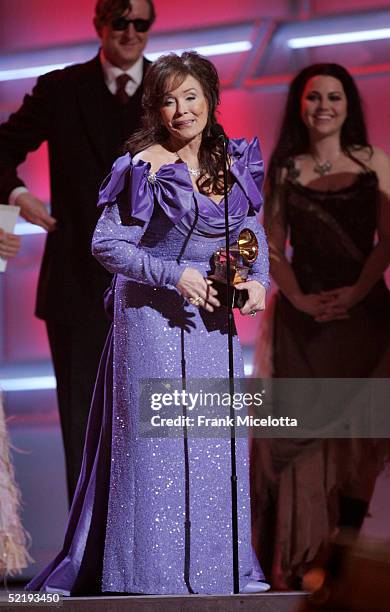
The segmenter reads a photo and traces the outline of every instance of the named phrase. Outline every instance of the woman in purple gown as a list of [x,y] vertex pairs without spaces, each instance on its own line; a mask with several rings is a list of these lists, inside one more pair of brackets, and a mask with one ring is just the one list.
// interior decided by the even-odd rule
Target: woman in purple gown
[[[99,205],[104,209],[93,238],[93,255],[117,277],[113,289],[113,324],[101,362],[91,409],[82,469],[62,552],[28,587],[74,594],[101,592],[171,594],[232,593],[230,453],[230,438],[187,438],[187,463],[182,438],[140,436],[139,382],[148,377],[181,379],[185,368],[185,379],[228,378],[227,311],[219,306],[215,290],[206,279],[214,251],[225,243],[221,143],[212,133],[219,96],[218,75],[210,62],[194,53],[163,56],[151,67],[146,78],[144,100],[144,128],[128,141],[129,152],[117,160],[100,193]],[[249,144],[243,139],[229,142],[229,219],[232,243],[243,227],[252,229],[259,241],[259,256],[251,271],[250,280],[242,284],[250,297],[240,312],[252,315],[264,307],[265,288],[268,284],[268,258],[264,234],[255,214],[260,210],[263,164],[256,138]],[[240,589],[248,592],[259,577],[252,559],[247,438],[236,439],[238,486],[239,567]],[[244,377],[243,361],[236,331],[234,335],[234,364],[236,377]]]

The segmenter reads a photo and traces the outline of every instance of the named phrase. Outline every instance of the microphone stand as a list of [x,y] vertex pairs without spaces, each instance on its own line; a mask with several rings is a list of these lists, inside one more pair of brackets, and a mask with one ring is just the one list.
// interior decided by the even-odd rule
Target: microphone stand
[[233,310],[233,293],[230,281],[231,276],[230,247],[229,215],[228,200],[228,160],[227,145],[228,141],[221,126],[217,124],[214,128],[214,132],[219,139],[223,142],[223,171],[224,193],[225,231],[226,271],[226,290],[228,315],[228,345],[229,367],[230,422],[231,452],[231,505],[232,527],[232,549],[233,571],[233,590],[234,594],[239,594],[239,568],[238,545],[238,524],[237,491],[236,454],[235,415],[233,407],[234,385],[234,367],[233,334],[234,319]]

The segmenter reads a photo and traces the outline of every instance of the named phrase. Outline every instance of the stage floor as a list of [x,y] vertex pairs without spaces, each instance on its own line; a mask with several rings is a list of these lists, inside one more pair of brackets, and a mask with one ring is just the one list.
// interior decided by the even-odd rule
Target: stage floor
[[0,598],[0,611],[19,612],[36,611],[40,608],[52,611],[63,609],[67,612],[298,612],[305,595],[297,592],[282,593],[276,592],[260,594],[220,596],[201,595],[171,596],[122,596],[82,597],[77,598],[73,597],[65,598],[58,604],[29,604],[7,603],[8,597],[6,591],[1,591]]

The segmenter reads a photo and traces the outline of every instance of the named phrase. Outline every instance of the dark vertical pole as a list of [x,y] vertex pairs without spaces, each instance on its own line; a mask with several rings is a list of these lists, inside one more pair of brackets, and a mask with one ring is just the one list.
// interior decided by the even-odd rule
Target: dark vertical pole
[[233,338],[234,320],[232,299],[233,295],[231,283],[230,248],[229,216],[228,199],[228,172],[227,139],[223,134],[223,161],[225,222],[226,254],[226,275],[228,318],[228,345],[229,367],[230,418],[232,424],[230,429],[231,437],[231,485],[232,519],[232,548],[233,570],[233,588],[234,594],[239,594],[239,569],[238,546],[238,527],[237,504],[237,484],[236,461],[235,428],[235,415],[233,407],[234,385],[234,365]]
[[[186,423],[187,413],[186,405],[184,402],[182,406],[182,411],[184,419],[183,433],[184,455],[185,485],[185,521],[184,525],[185,529],[185,537],[184,578],[189,594],[195,594],[190,583],[190,572],[191,560],[190,556],[191,552],[191,531],[190,508],[190,482],[188,443],[188,431]],[[182,387],[183,391],[186,391],[186,372],[185,351],[184,328],[181,331],[181,357],[182,379]]]

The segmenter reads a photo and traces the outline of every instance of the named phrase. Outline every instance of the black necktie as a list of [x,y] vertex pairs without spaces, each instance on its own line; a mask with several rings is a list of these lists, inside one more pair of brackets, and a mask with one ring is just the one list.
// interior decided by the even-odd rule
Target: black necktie
[[126,85],[131,78],[130,76],[125,73],[124,73],[119,76],[116,79],[117,88],[116,92],[116,96],[121,105],[125,105],[129,101],[129,97],[126,92]]

